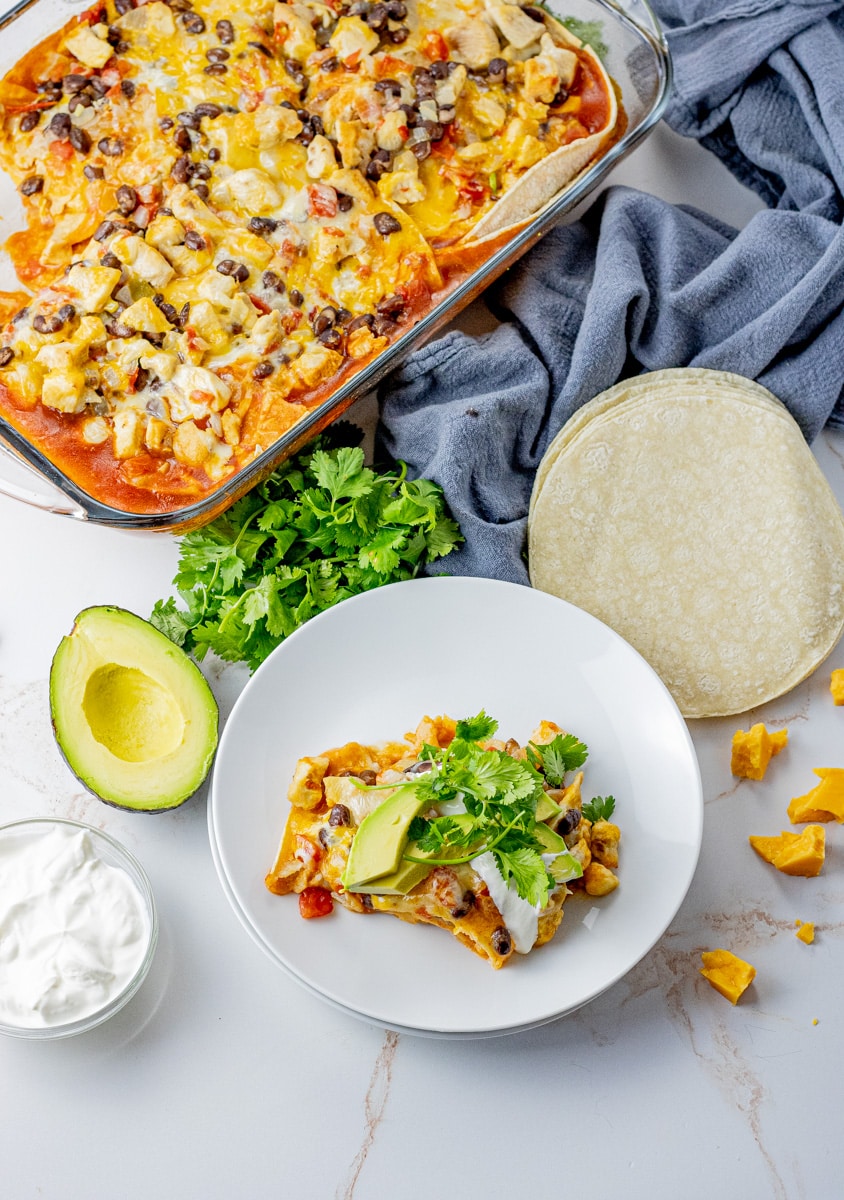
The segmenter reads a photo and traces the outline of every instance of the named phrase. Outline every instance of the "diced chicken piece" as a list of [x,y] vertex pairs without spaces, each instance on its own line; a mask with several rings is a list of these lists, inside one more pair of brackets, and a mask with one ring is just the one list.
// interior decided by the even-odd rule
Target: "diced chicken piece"
[[471,103],[471,110],[473,115],[478,121],[487,135],[491,135],[501,129],[506,120],[507,114],[503,106],[491,96],[480,95]]
[[230,408],[226,408],[221,415],[221,424],[223,437],[226,443],[232,446],[237,445],[240,440],[240,433],[242,418]]
[[545,33],[542,38],[540,44],[541,55],[548,58],[555,65],[559,78],[559,87],[569,88],[573,82],[577,70],[578,62],[577,56],[573,50],[558,46],[549,34]]
[[311,24],[311,14],[303,5],[275,3],[273,16],[277,37],[280,32],[283,39],[284,56],[303,62],[317,49],[314,30]]
[[114,435],[114,453],[116,458],[123,459],[136,456],[140,450],[143,443],[145,421],[143,417],[136,409],[126,409],[116,412],[113,419]]
[[173,429],[168,423],[155,416],[148,420],[144,438],[146,447],[153,453],[169,453],[172,447]]
[[298,760],[287,793],[288,801],[295,807],[312,810],[322,801],[323,795],[322,783],[329,766],[329,758],[321,756],[305,757]]
[[148,226],[146,232],[146,242],[166,255],[171,248],[181,245],[184,241],[186,231],[184,225],[175,216],[159,213]]
[[136,234],[130,234],[113,239],[110,249],[139,281],[145,282],[158,289],[165,287],[173,278],[174,270],[161,254]]
[[419,176],[418,161],[411,151],[403,151],[394,159],[393,170],[385,174],[378,183],[378,192],[386,201],[402,204],[412,204],[425,200],[426,190]]
[[349,16],[340,18],[330,38],[330,44],[337,57],[344,61],[350,59],[356,53],[359,57],[373,52],[378,48],[380,40],[379,35],[373,30],[358,16]]
[[311,249],[313,259],[319,264],[335,264],[352,255],[360,253],[366,244],[360,236],[351,230],[346,230],[332,226],[318,228],[314,231]]
[[377,129],[376,134],[376,140],[379,148],[389,151],[396,151],[401,149],[408,137],[407,116],[400,108],[387,113]]
[[469,74],[464,65],[458,64],[448,77],[438,83],[435,92],[436,100],[438,107],[450,107],[454,105],[461,94]]
[[270,149],[278,144],[295,138],[302,131],[302,122],[296,115],[294,110],[279,106],[261,104],[252,116],[253,122],[257,133],[259,149]]
[[278,311],[274,310],[269,313],[263,315],[257,319],[250,333],[250,341],[257,354],[262,355],[268,353],[270,349],[282,339],[284,331],[282,326],[281,315]]
[[119,29],[137,33],[143,33],[158,38],[172,38],[177,33],[173,13],[169,6],[159,0],[154,1],[130,10],[115,22]]
[[109,427],[107,422],[102,416],[96,416],[85,420],[82,426],[82,436],[84,441],[90,445],[100,445],[106,442],[109,436]]
[[300,382],[307,388],[313,387],[318,383],[334,374],[341,367],[343,359],[341,354],[321,344],[317,343],[307,347],[301,356],[291,364],[291,370]]
[[216,351],[223,349],[228,344],[228,333],[214,305],[209,300],[198,300],[191,307],[189,324],[195,333],[206,342],[209,348]]
[[96,70],[101,69],[112,56],[114,52],[113,48],[108,41],[97,36],[89,25],[85,24],[78,26],[65,40],[64,44],[66,49],[80,62],[86,66]]
[[619,860],[618,849],[620,838],[620,831],[618,826],[611,822],[604,820],[599,820],[592,825],[590,846],[593,859],[604,866],[612,868],[618,867]]
[[151,297],[143,297],[127,307],[120,315],[120,321],[129,328],[147,333],[162,334],[170,331],[171,325],[158,306],[154,304]]
[[107,337],[102,320],[95,316],[87,315],[82,317],[73,336],[73,342],[81,351],[86,351],[92,346],[104,345]]
[[118,286],[121,276],[120,270],[101,266],[89,267],[77,264],[71,267],[64,281],[65,286],[72,292],[79,306],[89,313],[100,312],[110,300],[112,291]]
[[179,364],[179,360],[176,354],[161,350],[152,350],[148,353],[142,354],[139,360],[141,366],[159,379],[165,382],[169,381],[172,377]]
[[44,378],[41,399],[45,406],[64,413],[76,413],[82,411],[85,405],[84,394],[86,384],[84,372],[78,368],[67,368],[69,369],[52,371]]
[[451,56],[458,61],[464,63],[471,69],[480,69],[488,66],[489,62],[500,53],[499,40],[492,26],[480,17],[468,17],[454,25],[444,29],[444,37],[451,50]]
[[357,120],[338,120],[335,125],[334,133],[340,153],[343,166],[347,168],[352,168],[357,166],[363,161],[364,155],[363,141],[369,137],[369,131]]
[[487,0],[486,10],[506,41],[517,49],[523,49],[538,41],[545,31],[545,23],[534,20],[515,3],[504,3],[499,0]]
[[247,168],[234,172],[217,184],[216,193],[219,200],[239,206],[246,214],[264,213],[277,208],[281,205],[281,197],[274,183],[267,173],[257,168]]
[[174,421],[183,422],[208,415],[211,411],[219,411],[225,407],[231,396],[231,388],[214,373],[206,368],[188,363],[183,363],[178,366],[167,386],[165,395],[170,407],[171,416]]
[[212,452],[216,439],[211,431],[207,429],[203,430],[199,429],[193,420],[187,420],[178,426],[173,436],[173,454],[176,459],[186,465],[196,467],[202,466],[209,457]]
[[168,204],[175,217],[187,227],[191,227],[202,234],[219,235],[227,231],[229,227],[208,207],[198,194],[186,185],[178,185],[169,193]]
[[86,348],[73,342],[66,342],[49,343],[41,347],[36,355],[36,362],[51,371],[67,371],[75,366]]
[[316,180],[325,178],[337,168],[333,144],[324,135],[316,135],[309,145],[307,151],[306,172],[309,178]]
[[370,329],[365,326],[361,326],[352,332],[347,339],[346,352],[350,358],[355,359],[363,358],[380,351],[388,344],[388,338],[375,336]]

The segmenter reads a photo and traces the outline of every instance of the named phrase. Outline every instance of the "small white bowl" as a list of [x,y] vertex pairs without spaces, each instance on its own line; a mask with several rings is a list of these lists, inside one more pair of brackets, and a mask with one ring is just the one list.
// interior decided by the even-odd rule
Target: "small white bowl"
[[146,977],[152,962],[158,938],[158,917],[150,881],[137,859],[120,843],[108,834],[86,824],[62,818],[34,818],[21,820],[0,826],[0,839],[10,835],[24,837],[36,830],[51,827],[64,827],[85,831],[92,841],[98,858],[107,865],[124,871],[137,889],[147,917],[148,935],[144,951],[137,967],[131,977],[118,992],[101,1007],[79,1019],[45,1026],[23,1026],[0,1021],[0,1033],[15,1037],[36,1040],[55,1040],[87,1031],[103,1023],[125,1006],[138,990]]

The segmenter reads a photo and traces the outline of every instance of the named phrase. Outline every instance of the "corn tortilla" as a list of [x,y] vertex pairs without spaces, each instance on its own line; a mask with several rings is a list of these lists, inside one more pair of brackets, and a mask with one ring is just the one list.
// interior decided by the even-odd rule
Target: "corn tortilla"
[[640,376],[606,391],[578,412],[550,445],[536,476],[528,523],[530,576],[534,587],[556,594],[597,616],[628,640],[658,672],[686,717],[711,717],[743,712],[791,690],[826,658],[844,631],[844,515],[794,419],[771,393],[742,377],[698,369],[677,369]]

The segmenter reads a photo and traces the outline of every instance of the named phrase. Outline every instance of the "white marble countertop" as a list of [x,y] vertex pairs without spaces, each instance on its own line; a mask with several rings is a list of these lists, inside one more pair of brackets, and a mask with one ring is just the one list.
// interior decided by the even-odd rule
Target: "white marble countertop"
[[[204,792],[173,813],[152,816],[121,813],[87,795],[65,766],[52,739],[46,690],[51,656],[79,609],[110,602],[144,615],[168,589],[177,558],[170,536],[119,533],[52,516],[0,497],[0,821],[55,814],[85,820],[114,834],[140,858],[150,875],[160,910],[161,940],[149,979],[134,1000],[108,1024],[76,1038],[46,1044],[0,1038],[0,1200],[131,1200],[271,1196],[297,1200],[413,1200],[457,1189],[467,1200],[529,1193],[695,1200],[718,1190],[727,1197],[828,1200],[841,1194],[844,1025],[841,1020],[844,829],[828,826],[828,858],[822,877],[810,880],[781,876],[749,852],[746,835],[784,829],[787,800],[812,786],[812,767],[844,765],[844,709],[832,706],[828,671],[844,665],[843,644],[806,684],[747,717],[691,723],[705,790],[705,828],[700,866],[684,905],[659,945],[628,976],[582,1011],[533,1032],[482,1041],[435,1041],[387,1032],[341,1014],[304,992],[259,952],[240,927],[217,881],[209,850]],[[613,176],[741,224],[760,206],[709,155],[662,129]],[[757,719],[789,730],[789,745],[762,783],[740,782],[729,775],[731,733]],[[759,969],[755,984],[735,1009],[698,974],[700,950],[722,946],[750,960]],[[844,502],[844,436],[824,434],[813,447],[840,500]],[[224,717],[247,678],[244,670],[230,668],[210,674]],[[808,947],[794,937],[796,918],[816,922],[817,940]]]

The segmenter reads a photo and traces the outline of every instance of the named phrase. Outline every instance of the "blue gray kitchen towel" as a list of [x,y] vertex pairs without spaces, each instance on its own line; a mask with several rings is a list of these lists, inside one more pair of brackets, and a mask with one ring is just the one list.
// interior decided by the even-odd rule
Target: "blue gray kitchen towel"
[[379,447],[410,464],[411,473],[439,481],[466,537],[466,546],[448,557],[448,572],[528,582],[523,558],[528,502],[536,468],[548,443],[579,406],[621,378],[664,367],[689,365],[734,371],[765,384],[786,403],[810,441],[828,421],[844,428],[844,5],[840,0],[655,0],[674,58],[675,86],[665,120],[678,132],[698,139],[769,205],[738,232],[703,212],[624,187],[609,188],[579,222],[558,228],[486,294],[487,303],[500,324],[492,333],[473,338],[455,330],[415,353],[380,389]]

